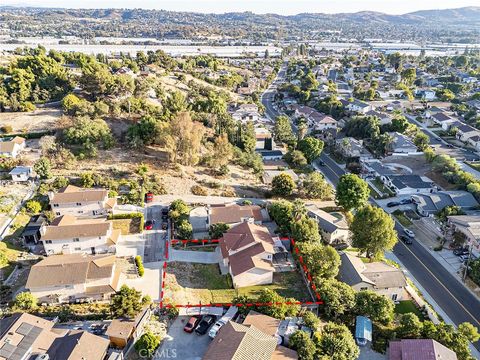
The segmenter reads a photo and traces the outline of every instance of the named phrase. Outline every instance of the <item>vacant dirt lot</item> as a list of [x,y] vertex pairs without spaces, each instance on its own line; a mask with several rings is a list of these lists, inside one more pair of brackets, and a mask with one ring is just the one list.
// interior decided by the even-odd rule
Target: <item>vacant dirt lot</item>
[[25,113],[14,113],[8,112],[4,113],[0,113],[0,126],[4,126],[8,125],[12,126],[14,132],[38,132],[53,129],[57,127],[56,123],[63,113],[60,109],[46,108],[44,109],[38,109],[33,112]]

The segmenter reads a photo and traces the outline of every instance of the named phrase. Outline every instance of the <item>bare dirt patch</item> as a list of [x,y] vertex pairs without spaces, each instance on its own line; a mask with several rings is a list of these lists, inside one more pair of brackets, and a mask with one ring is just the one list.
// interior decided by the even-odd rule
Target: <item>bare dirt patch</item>
[[14,113],[10,112],[0,113],[0,126],[11,125],[14,133],[23,132],[40,132],[54,129],[58,127],[57,122],[62,115],[61,109],[47,108],[42,109],[38,109],[32,112],[24,113]]

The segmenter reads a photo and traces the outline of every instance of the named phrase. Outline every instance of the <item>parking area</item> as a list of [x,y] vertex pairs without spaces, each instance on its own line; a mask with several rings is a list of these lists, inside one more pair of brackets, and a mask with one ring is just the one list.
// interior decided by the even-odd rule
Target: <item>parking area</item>
[[172,325],[154,357],[156,359],[168,359],[175,358],[185,360],[201,360],[211,342],[211,340],[207,334],[200,336],[194,333],[187,333],[182,330],[190,317],[188,316],[179,316]]
[[72,330],[83,330],[99,336],[107,337],[105,333],[111,321],[73,321],[75,322],[61,323],[57,324],[53,327],[59,329]]

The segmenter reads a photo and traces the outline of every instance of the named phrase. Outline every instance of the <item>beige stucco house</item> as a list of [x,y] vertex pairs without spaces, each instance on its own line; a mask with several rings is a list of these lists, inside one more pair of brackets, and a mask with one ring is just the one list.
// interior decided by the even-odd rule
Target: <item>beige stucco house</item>
[[26,146],[26,142],[24,138],[17,136],[12,139],[4,141],[0,141],[0,156],[7,157],[16,158],[20,153],[20,152],[24,150]]
[[114,230],[111,222],[104,219],[80,219],[70,215],[64,215],[57,218],[49,225],[42,226],[40,230],[40,239],[47,255],[58,254],[87,253],[93,254],[110,253],[115,253],[115,247],[121,236],[121,230]]
[[113,208],[116,204],[116,198],[108,198],[108,191],[105,189],[84,189],[72,185],[68,185],[56,193],[52,192],[49,193],[49,199],[51,208],[57,217],[68,214],[80,217],[91,217],[105,215],[112,212]]
[[100,255],[96,256],[81,254],[71,254],[69,255],[57,255],[48,257],[34,265],[31,270],[27,280],[26,287],[40,302],[55,303],[75,302],[85,300],[108,300],[113,293],[118,289],[121,281],[121,271],[115,266],[115,255]]
[[231,276],[235,288],[272,283],[274,268],[272,263],[274,252],[274,241],[267,228],[249,222],[245,222],[230,228],[219,241],[222,257],[220,265],[221,269],[227,269]]
[[348,253],[341,253],[341,265],[338,277],[340,281],[344,282],[351,286],[355,291],[370,290],[378,294],[382,295],[395,301],[400,301],[406,299],[408,295],[405,289],[407,285],[406,278],[401,270],[382,262],[377,262],[365,263],[358,257]]

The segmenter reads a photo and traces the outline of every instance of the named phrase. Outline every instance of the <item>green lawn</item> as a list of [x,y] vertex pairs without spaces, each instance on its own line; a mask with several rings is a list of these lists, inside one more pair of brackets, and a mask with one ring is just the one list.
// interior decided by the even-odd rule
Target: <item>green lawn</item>
[[405,215],[402,211],[397,209],[392,213],[397,219],[404,227],[407,227],[412,225],[412,223]]
[[376,188],[383,192],[385,194],[390,195],[388,196],[393,196],[395,195],[390,189],[385,186],[379,178],[375,178],[375,179],[373,182]]
[[413,313],[418,316],[420,320],[424,320],[424,317],[421,311],[417,308],[412,300],[403,300],[405,301],[400,301],[398,305],[396,303],[394,312],[397,314],[400,314]]

